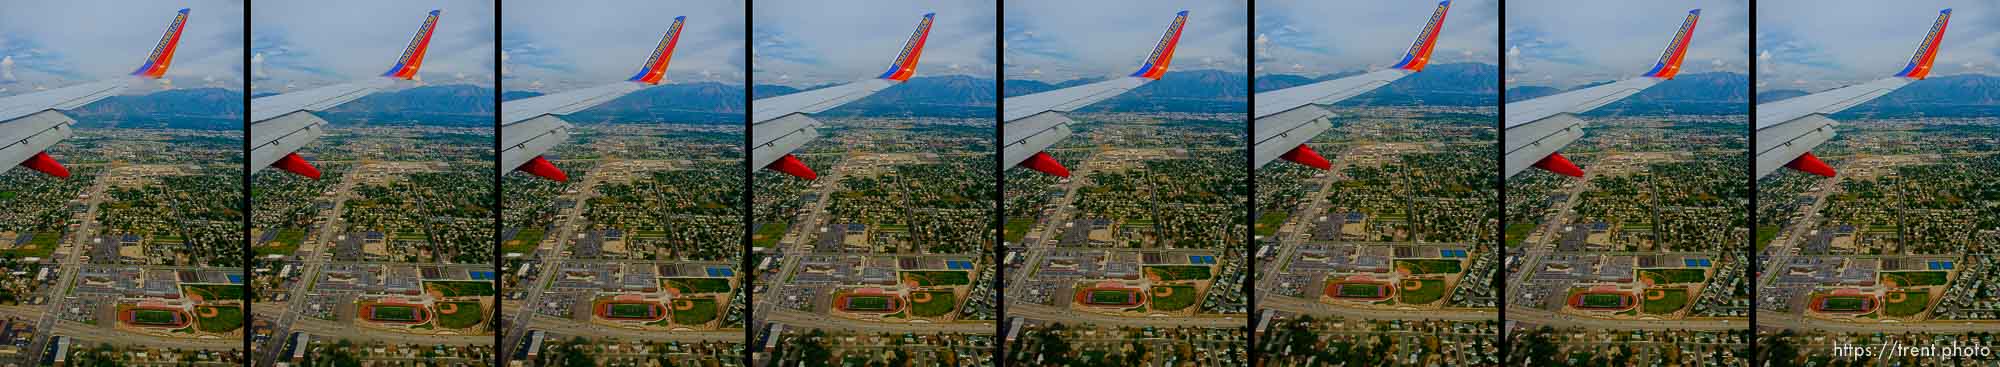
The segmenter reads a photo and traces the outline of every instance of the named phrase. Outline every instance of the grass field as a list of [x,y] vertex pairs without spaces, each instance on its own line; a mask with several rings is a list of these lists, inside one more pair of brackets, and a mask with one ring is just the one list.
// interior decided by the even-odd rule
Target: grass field
[[652,313],[653,308],[651,305],[638,303],[614,303],[609,305],[607,312],[610,317],[627,318],[646,318],[654,316]]
[[1761,252],[1772,241],[1780,234],[1780,228],[1775,225],[1760,225],[1757,229],[1755,237],[1755,250]]
[[1097,290],[1090,292],[1089,297],[1090,303],[1099,304],[1124,304],[1131,301],[1131,293],[1127,291],[1111,290]]
[[1535,224],[1531,223],[1510,223],[1506,226],[1504,238],[1506,246],[1512,247],[1517,246],[1526,240],[1529,233],[1535,228]]
[[187,294],[200,297],[206,301],[231,300],[240,300],[244,299],[244,287],[239,285],[209,284],[183,284],[181,287],[183,292]]
[[920,286],[946,286],[967,285],[971,283],[968,272],[964,271],[904,271],[901,278],[905,281],[914,281]]
[[1866,306],[1867,300],[1863,298],[1853,297],[1829,297],[1824,300],[1821,310],[1826,311],[1846,312],[1863,310]]
[[1337,292],[1340,297],[1365,298],[1373,298],[1382,295],[1381,285],[1360,283],[1345,283],[1339,285]]
[[1581,304],[1586,307],[1597,308],[1616,308],[1625,306],[1624,302],[1625,298],[1623,296],[1611,294],[1587,294],[1582,297]]
[[[202,306],[197,308],[196,316],[197,328],[203,332],[224,333],[241,328],[244,322],[242,308],[234,306],[222,306],[218,307]],[[213,317],[202,317],[201,314],[205,313],[208,308],[216,310],[217,315]]]
[[1929,300],[1929,292],[1925,291],[1907,291],[1903,292],[1891,292],[1891,299],[1895,293],[1900,293],[1904,295],[1903,302],[1887,302],[1882,311],[1885,316],[1898,317],[1912,316],[1923,312],[1927,307]]
[[1411,274],[1417,275],[1430,274],[1455,274],[1461,272],[1461,264],[1460,260],[1450,259],[1432,259],[1400,260],[1395,260],[1395,268],[1401,270],[1407,270]]
[[175,313],[170,311],[143,309],[132,309],[134,322],[139,324],[168,325],[175,323]]
[[[890,299],[884,296],[849,296],[847,299],[847,305],[845,308],[849,310],[870,311],[881,311],[888,310],[891,304]],[[680,313],[677,310],[676,314]]]
[[1212,274],[1209,266],[1174,265],[1176,266],[1148,266],[1144,267],[1144,271],[1149,274],[1159,277],[1160,280],[1165,281],[1198,280],[1206,280],[1211,278]]
[[409,306],[375,305],[371,310],[371,314],[370,319],[374,320],[391,321],[417,321],[417,312],[416,308]]
[[1255,235],[1267,237],[1275,235],[1284,222],[1289,218],[1290,213],[1279,210],[1269,210],[1261,214],[1258,218],[1255,225]]
[[706,293],[726,293],[730,291],[729,280],[724,278],[708,278],[679,277],[675,278],[668,278],[664,280],[667,286],[675,289],[683,294]]
[[1003,241],[1011,243],[1018,243],[1023,240],[1030,230],[1034,222],[1032,218],[1020,217],[1010,217],[1005,224],[1004,230]]
[[1706,272],[1704,269],[1682,268],[1676,269],[1642,269],[1637,272],[1641,279],[1650,279],[1655,284],[1700,283],[1706,281]]
[[546,235],[545,231],[541,228],[537,227],[535,228],[525,228],[516,233],[514,237],[502,244],[502,253],[514,253],[527,254],[533,252],[540,242]]
[[282,255],[290,255],[301,245],[306,234],[303,229],[293,228],[285,228],[279,230],[271,242],[253,248],[254,253],[259,256],[275,254]]
[[437,323],[439,327],[450,329],[462,329],[479,325],[483,320],[483,310],[480,302],[448,302],[444,303],[456,305],[457,309],[455,313],[447,314],[440,313],[437,317]]
[[[1641,311],[1647,314],[1668,314],[1679,311],[1687,306],[1689,301],[1688,290],[1680,288],[1669,288],[1667,289],[1649,289],[1643,292]],[[1659,292],[1664,296],[1658,300],[1650,299],[1653,292]]]
[[1402,303],[1409,304],[1426,304],[1437,301],[1443,297],[1446,290],[1443,280],[1435,279],[1419,279],[1415,280],[1406,280],[1402,281],[1405,285],[1414,282],[1420,285],[1419,289],[1411,290],[1406,285],[1399,294],[1399,298]]
[[1895,282],[1897,286],[1906,287],[1943,285],[1948,282],[1948,273],[1944,271],[1915,271],[1913,272],[1882,272],[1880,276],[1883,282]]
[[1184,285],[1153,286],[1151,305],[1153,309],[1164,311],[1178,311],[1193,305],[1197,302],[1197,290],[1192,286]]
[[[695,325],[704,324],[717,319],[718,307],[717,303],[714,299],[700,298],[684,299],[675,301],[676,302],[688,302],[693,306],[686,310],[680,310],[676,309],[672,310],[672,318],[675,323],[685,325]],[[887,307],[885,302],[883,307]],[[878,297],[877,300],[883,300]]]
[[493,283],[489,281],[425,281],[426,290],[438,291],[444,297],[485,296],[491,296],[495,294]]
[[920,317],[934,317],[946,315],[952,312],[955,308],[956,303],[955,294],[950,291],[925,291],[913,293],[929,294],[931,297],[928,302],[912,302],[911,309],[912,315]]
[[0,254],[11,254],[16,258],[37,257],[46,258],[55,251],[56,247],[60,244],[62,233],[51,231],[37,231],[32,233],[32,238],[26,243],[19,247],[11,249],[0,250]]
[[790,225],[783,223],[764,223],[758,227],[752,238],[752,247],[774,247],[781,240],[788,229]]

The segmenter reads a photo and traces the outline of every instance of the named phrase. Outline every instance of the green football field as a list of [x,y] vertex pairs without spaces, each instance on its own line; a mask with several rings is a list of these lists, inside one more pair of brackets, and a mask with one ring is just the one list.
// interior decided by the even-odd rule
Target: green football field
[[1599,308],[1616,308],[1625,306],[1625,297],[1619,295],[1609,294],[1588,294],[1583,296],[1581,304],[1586,307]]
[[170,311],[158,310],[137,309],[133,311],[134,317],[134,322],[142,324],[175,324],[175,313]]
[[644,318],[652,316],[652,307],[646,304],[632,303],[616,303],[609,306],[609,315],[613,317],[626,318]]
[[846,309],[853,310],[874,311],[887,310],[890,306],[890,302],[887,297],[879,296],[849,296]]
[[1854,297],[1831,297],[1824,300],[1821,309],[1825,311],[1859,311],[1864,309],[1867,303],[1865,299]]
[[1096,291],[1092,291],[1089,297],[1091,303],[1102,304],[1123,304],[1131,302],[1132,292],[1127,291],[1107,290],[1100,290]]
[[404,306],[393,306],[377,305],[372,308],[372,312],[371,318],[375,320],[394,321],[417,321],[417,312],[414,307]]
[[1381,285],[1371,284],[1349,283],[1339,285],[1338,290],[1338,294],[1342,297],[1365,298],[1372,298],[1381,296],[1382,292]]

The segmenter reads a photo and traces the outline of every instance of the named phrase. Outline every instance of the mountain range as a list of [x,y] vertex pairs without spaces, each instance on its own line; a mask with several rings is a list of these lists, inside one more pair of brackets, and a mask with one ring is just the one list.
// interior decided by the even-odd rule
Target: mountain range
[[[995,80],[962,75],[912,77],[900,85],[891,87],[859,100],[819,113],[822,116],[856,116],[860,115],[883,116],[970,118],[993,117],[995,106]],[[828,87],[846,83],[834,83],[803,88],[759,83],[751,88],[752,98],[760,99]]]
[[[1937,76],[1911,83],[1897,90],[1870,101],[1852,107],[1834,115],[1834,119],[1873,118],[1945,117],[1988,117],[2000,115],[2000,76],[1973,74]],[[1809,94],[1804,91],[1784,89],[1760,91],[1758,103],[1767,103]]]
[[[1209,69],[1204,70],[1170,71],[1157,80],[1146,84],[1125,93],[1080,109],[1086,112],[1120,111],[1127,112],[1243,113],[1247,110],[1247,93],[1242,87],[1249,81],[1245,74]],[[1105,78],[1090,78],[1051,83],[1029,80],[1010,79],[1006,83],[1004,95],[1019,96],[1097,82]]]
[[112,96],[65,113],[85,127],[163,128],[210,130],[240,129],[242,125],[243,107],[243,94],[239,91],[217,88],[190,88],[160,91],[141,95],[126,95]]
[[[681,84],[667,84],[646,88],[565,117],[564,120],[576,123],[611,122],[665,122],[719,124],[742,124],[744,107],[743,89],[737,86],[715,82]],[[540,96],[544,93],[528,91],[508,91],[501,94],[503,101]]]
[[[1342,101],[1338,106],[1377,105],[1434,105],[1457,106],[1488,106],[1498,99],[1497,89],[1499,74],[1497,65],[1477,63],[1432,64],[1422,71],[1409,75],[1382,87]],[[1258,77],[1254,89],[1260,92],[1265,92],[1357,75],[1364,72],[1354,71],[1313,77],[1285,74],[1271,74]]]
[[[1682,74],[1631,96],[1583,114],[1589,116],[1686,114],[1744,114],[1748,112],[1749,82],[1746,74],[1722,72]],[[1611,83],[1613,81],[1601,81],[1564,89],[1540,86],[1526,86],[1509,88],[1506,97],[1510,103]]]

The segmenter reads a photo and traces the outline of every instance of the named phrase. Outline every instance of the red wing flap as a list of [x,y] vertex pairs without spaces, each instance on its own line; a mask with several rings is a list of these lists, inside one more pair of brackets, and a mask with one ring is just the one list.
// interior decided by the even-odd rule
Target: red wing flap
[[1280,158],[1322,170],[1330,170],[1331,166],[1330,161],[1317,153],[1304,144],[1302,144],[1280,156]]
[[1584,177],[1584,172],[1565,157],[1557,153],[1553,153],[1548,156],[1540,160],[1532,166],[1555,173],[1573,177]]
[[818,177],[813,170],[794,155],[788,154],[766,166],[766,168],[807,180],[814,180]]
[[312,179],[317,179],[321,178],[321,173],[312,165],[302,157],[295,153],[291,153],[277,161],[272,166],[279,169]]
[[1835,177],[1836,173],[1833,168],[1810,153],[1805,153],[1785,165],[1785,167],[1825,177]]
[[548,179],[560,182],[567,182],[567,175],[542,156],[538,156],[516,169],[517,170]]
[[45,152],[40,152],[24,161],[19,165],[59,178],[69,178],[70,174],[67,169]]
[[1058,177],[1069,178],[1071,174],[1069,170],[1061,164],[1049,154],[1045,152],[1039,152],[1019,164],[1024,167]]

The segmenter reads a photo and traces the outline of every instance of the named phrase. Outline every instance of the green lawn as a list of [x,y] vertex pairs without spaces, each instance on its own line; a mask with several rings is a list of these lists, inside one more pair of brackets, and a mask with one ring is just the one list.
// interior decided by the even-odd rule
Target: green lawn
[[1706,279],[1706,270],[1693,268],[1674,268],[1672,269],[1643,269],[1639,270],[1638,274],[1641,279],[1650,279],[1657,285],[1684,283],[1703,283]]
[[533,252],[546,235],[546,232],[537,226],[536,228],[529,228],[520,230],[511,240],[507,241],[502,244],[502,253],[514,253],[527,254]]
[[204,301],[234,300],[240,300],[244,299],[244,287],[239,285],[227,284],[184,284],[181,286],[183,293],[201,297]]
[[[890,302],[889,298],[882,296],[849,296],[847,299],[847,305],[846,309],[850,310],[871,311],[889,310]],[[680,312],[676,310],[676,315]]]
[[32,233],[32,238],[25,244],[18,248],[4,250],[0,250],[0,254],[10,254],[16,258],[36,257],[47,258],[57,248],[61,241],[62,233],[51,231],[37,231]]
[[1535,229],[1535,224],[1531,223],[1509,223],[1505,229],[1504,235],[1506,246],[1510,247],[1514,247],[1519,245],[1526,240],[1526,236]]
[[915,293],[929,294],[931,297],[929,302],[912,302],[911,311],[912,315],[920,317],[934,317],[946,315],[954,310],[956,303],[955,294],[950,291],[927,291]]
[[1765,247],[1780,234],[1780,228],[1775,225],[1762,225],[1757,228],[1755,239],[1755,250],[1759,252],[1763,251]]
[[1893,281],[1900,287],[1927,286],[1943,285],[1947,283],[1948,279],[1948,273],[1944,271],[1915,271],[1913,272],[1882,272],[1880,276],[1883,282],[1888,282]]
[[1023,217],[1010,217],[1005,224],[1003,241],[1010,243],[1018,243],[1023,240],[1030,230],[1035,221],[1031,218]]
[[1930,294],[1926,291],[1907,291],[1905,292],[1893,292],[1890,294],[1899,293],[1905,294],[1906,299],[1902,302],[1889,302],[1884,305],[1883,312],[1885,316],[1896,317],[1900,317],[1916,315],[1922,312],[1927,308]]
[[1863,309],[1867,302],[1865,299],[1854,297],[1830,297],[1825,299],[1821,309],[1825,311],[1837,311],[1841,312],[1850,311],[1859,311]]
[[1257,236],[1262,236],[1267,237],[1275,235],[1284,222],[1289,218],[1289,213],[1281,210],[1271,210],[1265,212],[1259,216],[1255,224],[1256,228],[1254,234]]
[[415,307],[404,306],[376,305],[371,310],[372,315],[369,319],[388,321],[417,321],[417,311]]
[[160,325],[173,324],[175,320],[175,313],[170,311],[143,309],[133,309],[134,322],[141,324],[151,324]]
[[289,255],[296,251],[297,248],[302,245],[306,233],[303,229],[293,228],[280,229],[272,241],[262,245],[253,247],[254,253],[259,256],[276,254],[279,255]]
[[783,237],[790,226],[786,223],[766,223],[758,227],[757,231],[752,235],[752,247],[774,247]]
[[493,283],[489,281],[425,281],[427,290],[439,291],[443,297],[482,296],[491,296],[495,294]]
[[1583,296],[1581,304],[1586,307],[1599,308],[1612,308],[1623,307],[1625,299],[1623,296],[1611,294],[1588,294]]
[[920,286],[945,286],[968,285],[971,281],[969,277],[969,273],[965,271],[904,271],[901,278],[905,281],[914,281]]
[[1408,284],[1412,282],[1420,283],[1420,288],[1416,290],[1411,290],[1406,287],[1402,288],[1399,296],[1401,303],[1419,305],[1434,302],[1440,299],[1444,296],[1446,290],[1443,280],[1435,279],[1420,279],[1416,280],[1404,280],[1403,283]]
[[624,318],[644,318],[651,317],[653,309],[651,305],[639,303],[614,303],[609,305],[608,314],[613,317]]
[[1100,304],[1124,304],[1131,301],[1131,293],[1127,291],[1111,290],[1097,290],[1091,292],[1088,297],[1091,303]]
[[717,318],[718,308],[717,302],[713,299],[703,298],[695,298],[691,299],[678,300],[675,302],[689,302],[693,305],[687,310],[672,310],[672,318],[675,323],[685,325],[698,325],[707,323]]
[[1657,288],[1645,290],[1642,295],[1648,296],[1654,292],[1664,292],[1661,300],[1652,300],[1647,297],[1642,296],[1642,312],[1649,314],[1669,314],[1685,308],[1689,302],[1689,296],[1687,290],[1682,288]]
[[[234,306],[201,306],[196,309],[196,320],[198,329],[205,332],[224,333],[241,328],[244,322],[242,308]],[[213,317],[203,317],[199,315],[207,309],[217,309],[217,315]]]
[[1400,270],[1408,270],[1410,274],[1416,275],[1433,274],[1455,274],[1461,272],[1461,261],[1454,259],[1412,259],[1410,260],[1400,259],[1395,261],[1395,267]]
[[675,289],[683,294],[708,293],[726,293],[730,291],[729,279],[723,278],[675,277],[663,280],[667,286]]
[[1360,283],[1347,283],[1338,285],[1337,290],[1340,297],[1363,298],[1373,298],[1382,295],[1381,285]]
[[[1167,286],[1154,286],[1153,291],[1151,305],[1153,309],[1164,311],[1178,311],[1197,303],[1196,290],[1193,286],[1185,285],[1169,285]],[[1169,290],[1170,294],[1162,295],[1162,290]]]
[[1174,265],[1170,266],[1148,266],[1144,267],[1144,271],[1149,274],[1159,277],[1161,281],[1205,280],[1209,279],[1213,276],[1209,266],[1185,265]]
[[446,314],[439,312],[437,319],[438,326],[449,329],[462,329],[479,325],[483,320],[483,310],[480,302],[446,302],[443,304],[452,304],[457,306],[456,313]]

